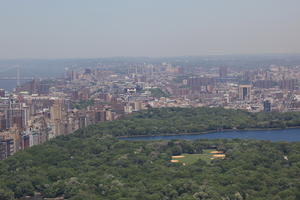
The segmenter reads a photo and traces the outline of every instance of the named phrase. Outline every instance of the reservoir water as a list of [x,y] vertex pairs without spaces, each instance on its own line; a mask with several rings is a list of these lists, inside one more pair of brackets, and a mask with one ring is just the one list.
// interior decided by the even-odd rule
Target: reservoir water
[[200,134],[187,134],[163,136],[148,136],[144,137],[138,136],[139,137],[119,138],[122,140],[134,141],[139,140],[137,141],[159,140],[185,140],[208,139],[252,139],[259,140],[274,141],[274,142],[278,141],[295,142],[300,141],[300,129],[295,129],[273,130],[265,130],[243,131],[237,131],[219,132]]

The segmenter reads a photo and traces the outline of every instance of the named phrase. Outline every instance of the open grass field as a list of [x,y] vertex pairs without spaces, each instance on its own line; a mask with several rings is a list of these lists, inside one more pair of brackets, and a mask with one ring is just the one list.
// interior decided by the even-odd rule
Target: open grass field
[[186,163],[188,165],[195,163],[196,161],[200,159],[208,163],[212,162],[211,161],[211,156],[210,151],[212,150],[204,150],[202,154],[184,154],[180,155],[185,157],[182,158],[178,158],[177,160],[178,160],[182,163]]
[[176,159],[180,161],[180,163],[186,163],[186,165],[189,165],[194,163],[200,159],[208,163],[210,163],[211,159],[210,160],[211,156],[208,154],[181,154],[185,157],[182,158]]
[[174,160],[178,160],[179,163],[183,163],[185,165],[189,165],[194,163],[200,159],[208,163],[210,163],[212,159],[217,158],[223,158],[226,156],[223,154],[216,155],[215,153],[222,153],[217,151],[212,151],[211,149],[207,149],[202,151],[204,152],[200,154],[183,154],[179,156],[172,156],[172,159],[174,159],[170,162],[174,162]]

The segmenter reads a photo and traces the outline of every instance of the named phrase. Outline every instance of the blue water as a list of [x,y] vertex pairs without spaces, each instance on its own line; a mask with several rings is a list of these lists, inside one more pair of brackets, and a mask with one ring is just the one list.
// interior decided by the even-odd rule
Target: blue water
[[[15,88],[17,87],[17,81],[15,80],[0,80],[0,87],[1,89],[5,89],[7,91],[11,91]],[[22,85],[25,81],[23,80],[21,80],[20,82]]]
[[126,140],[133,141],[140,140],[144,141],[153,140],[173,140],[177,139],[185,140],[208,139],[252,139],[259,140],[276,141],[280,141],[293,142],[300,141],[300,129],[286,129],[284,130],[271,130],[249,131],[236,131],[222,132],[218,132],[202,134],[183,135],[167,136],[155,136],[139,137],[121,138],[121,140]]

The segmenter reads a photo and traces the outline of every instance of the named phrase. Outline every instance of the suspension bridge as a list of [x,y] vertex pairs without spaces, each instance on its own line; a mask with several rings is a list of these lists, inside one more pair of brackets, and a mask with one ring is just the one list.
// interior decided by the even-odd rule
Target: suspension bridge
[[[11,67],[6,69],[0,70],[0,80],[16,80],[17,86],[21,86],[20,85],[21,80],[33,80],[37,78],[35,77],[21,77],[21,71],[19,66],[13,66],[15,67]],[[15,69],[16,71],[16,76],[10,76],[6,75],[2,76],[2,74],[4,74],[9,71],[10,72],[14,71]]]

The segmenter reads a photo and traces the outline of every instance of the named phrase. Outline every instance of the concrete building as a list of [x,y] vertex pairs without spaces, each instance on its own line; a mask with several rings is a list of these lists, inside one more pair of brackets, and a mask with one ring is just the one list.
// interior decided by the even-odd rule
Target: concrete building
[[240,100],[247,101],[251,101],[251,85],[239,85],[238,91],[239,97]]
[[265,100],[263,103],[263,108],[264,112],[271,112],[271,101],[269,100]]

